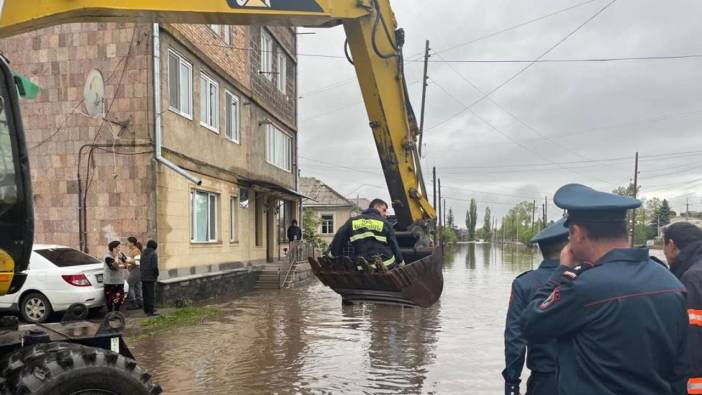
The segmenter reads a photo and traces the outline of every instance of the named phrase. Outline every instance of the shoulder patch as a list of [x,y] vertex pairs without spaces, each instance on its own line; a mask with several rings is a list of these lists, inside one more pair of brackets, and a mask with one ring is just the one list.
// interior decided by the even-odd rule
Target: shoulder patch
[[529,273],[533,272],[533,270],[529,270],[527,271],[522,273],[517,276],[516,278],[519,278]]
[[560,285],[555,288],[554,289],[547,299],[544,300],[539,306],[540,309],[544,310],[548,308],[559,301],[560,297]]

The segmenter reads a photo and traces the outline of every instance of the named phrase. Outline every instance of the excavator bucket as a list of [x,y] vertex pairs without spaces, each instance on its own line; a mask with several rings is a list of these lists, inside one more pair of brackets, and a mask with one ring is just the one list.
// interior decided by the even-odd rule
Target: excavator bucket
[[414,249],[410,254],[403,252],[406,260],[412,259],[411,263],[388,271],[382,264],[370,263],[362,258],[355,260],[345,257],[330,258],[326,257],[308,258],[312,270],[324,285],[328,286],[341,295],[344,304],[362,303],[374,303],[395,304],[408,306],[431,307],[439,298],[443,289],[442,258],[441,250],[437,248],[428,249]]

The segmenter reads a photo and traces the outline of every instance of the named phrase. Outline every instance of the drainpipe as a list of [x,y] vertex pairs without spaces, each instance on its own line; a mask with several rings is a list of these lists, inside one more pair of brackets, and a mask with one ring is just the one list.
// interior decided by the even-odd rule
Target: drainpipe
[[161,111],[161,97],[160,58],[160,29],[158,23],[153,23],[153,79],[154,85],[153,89],[154,95],[154,111],[155,159],[159,162],[187,179],[191,182],[197,185],[202,185],[202,180],[194,176],[188,172],[162,156],[162,133],[161,122],[162,118]]

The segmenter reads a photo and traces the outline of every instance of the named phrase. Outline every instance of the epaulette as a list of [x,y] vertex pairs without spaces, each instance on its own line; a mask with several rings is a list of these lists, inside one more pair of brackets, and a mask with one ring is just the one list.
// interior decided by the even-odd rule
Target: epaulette
[[515,279],[519,278],[529,273],[533,272],[533,270],[530,270],[526,271],[518,275]]
[[585,271],[590,269],[596,266],[588,263],[584,263],[580,265],[579,265],[572,269],[566,270],[563,274],[563,276],[571,280],[572,281]]
[[668,268],[668,265],[663,261],[659,258],[655,256],[650,256],[649,259],[661,265],[666,268]]

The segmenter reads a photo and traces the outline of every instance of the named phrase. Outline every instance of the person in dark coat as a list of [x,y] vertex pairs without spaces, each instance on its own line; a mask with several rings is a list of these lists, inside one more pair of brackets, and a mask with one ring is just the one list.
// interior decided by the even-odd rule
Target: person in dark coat
[[568,243],[568,230],[564,225],[565,219],[561,219],[543,230],[532,238],[529,242],[538,244],[544,260],[537,269],[528,271],[519,275],[513,282],[507,315],[504,335],[505,349],[505,368],[502,373],[505,383],[505,395],[520,395],[520,378],[525,360],[531,374],[527,382],[526,395],[558,395],[557,380],[557,353],[555,340],[544,343],[528,343],[521,334],[520,319],[523,311],[538,289],[544,286],[555,270],[559,265],[560,250]]
[[558,342],[558,369],[559,395],[677,395],[686,393],[688,362],[686,357],[688,321],[685,287],[669,270],[650,259],[647,248],[629,248],[627,231],[626,210],[640,206],[641,202],[633,198],[599,192],[582,185],[570,184],[559,189],[553,198],[556,206],[568,210],[569,244],[561,251],[560,264],[545,286],[537,292],[521,317],[522,333],[528,342],[541,343],[555,338]]
[[155,310],[155,285],[159,275],[158,260],[158,256],[156,252],[157,244],[154,240],[149,240],[146,245],[146,249],[142,252],[140,265],[143,297],[143,307],[144,311],[147,316],[154,316],[159,314]]
[[288,227],[287,232],[287,237],[289,242],[298,241],[302,239],[302,231],[300,227],[298,225],[297,220],[293,219],[290,226]]
[[687,290],[687,309],[689,321],[688,332],[688,352],[690,368],[687,390],[687,394],[702,394],[702,230],[693,224],[686,222],[678,222],[666,227],[663,234],[665,244],[664,252],[672,272],[685,286]]
[[344,255],[347,244],[352,245],[352,258],[361,257],[372,263],[379,258],[387,269],[398,267],[404,263],[395,232],[391,224],[387,221],[386,216],[388,207],[387,203],[380,199],[374,199],[367,210],[363,211],[360,215],[350,219],[338,230],[333,239],[328,252],[330,257],[336,257]]

